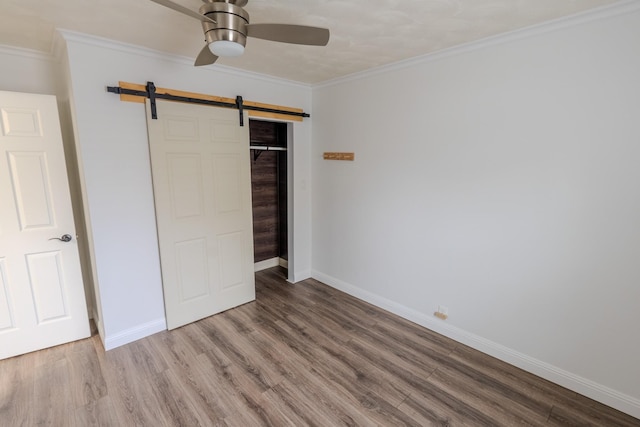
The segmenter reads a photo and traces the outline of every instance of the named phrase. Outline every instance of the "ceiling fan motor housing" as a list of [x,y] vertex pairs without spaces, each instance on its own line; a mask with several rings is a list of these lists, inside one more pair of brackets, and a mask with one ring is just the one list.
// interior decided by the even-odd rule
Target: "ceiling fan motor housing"
[[209,44],[215,41],[231,41],[245,46],[247,32],[246,27],[249,22],[249,15],[244,9],[231,2],[216,1],[203,4],[200,8],[200,13],[216,21],[216,23],[201,21],[205,36],[205,41]]

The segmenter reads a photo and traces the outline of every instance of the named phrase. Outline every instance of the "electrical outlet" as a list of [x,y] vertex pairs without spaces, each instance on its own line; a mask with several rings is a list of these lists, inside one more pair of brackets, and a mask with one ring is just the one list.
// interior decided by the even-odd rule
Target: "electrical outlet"
[[438,307],[438,311],[435,312],[434,315],[439,318],[443,320],[446,320],[448,317],[448,307],[447,307],[440,305]]

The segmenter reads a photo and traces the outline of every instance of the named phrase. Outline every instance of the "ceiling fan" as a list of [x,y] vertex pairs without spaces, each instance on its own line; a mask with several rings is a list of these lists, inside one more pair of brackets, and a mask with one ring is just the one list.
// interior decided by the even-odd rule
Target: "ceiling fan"
[[303,45],[326,46],[329,40],[330,34],[328,29],[308,26],[285,24],[249,24],[249,15],[243,8],[249,0],[203,0],[204,4],[200,8],[198,13],[169,0],[150,0],[154,2],[177,11],[201,21],[207,45],[201,50],[196,59],[195,66],[200,66],[212,64],[220,57],[230,57],[242,55],[248,36],[273,41]]

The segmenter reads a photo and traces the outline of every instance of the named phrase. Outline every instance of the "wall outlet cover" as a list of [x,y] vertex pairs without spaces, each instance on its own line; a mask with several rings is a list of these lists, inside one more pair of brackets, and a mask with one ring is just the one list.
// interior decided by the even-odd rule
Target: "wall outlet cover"
[[435,316],[443,320],[446,320],[448,317],[448,315],[440,312],[439,311],[434,313]]

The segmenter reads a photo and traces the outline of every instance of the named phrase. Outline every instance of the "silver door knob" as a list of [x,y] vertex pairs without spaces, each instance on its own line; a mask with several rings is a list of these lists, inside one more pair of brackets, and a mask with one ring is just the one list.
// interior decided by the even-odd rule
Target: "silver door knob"
[[61,238],[56,237],[48,239],[49,240],[59,240],[63,242],[69,242],[72,240],[72,236],[68,234],[65,234],[60,237]]

